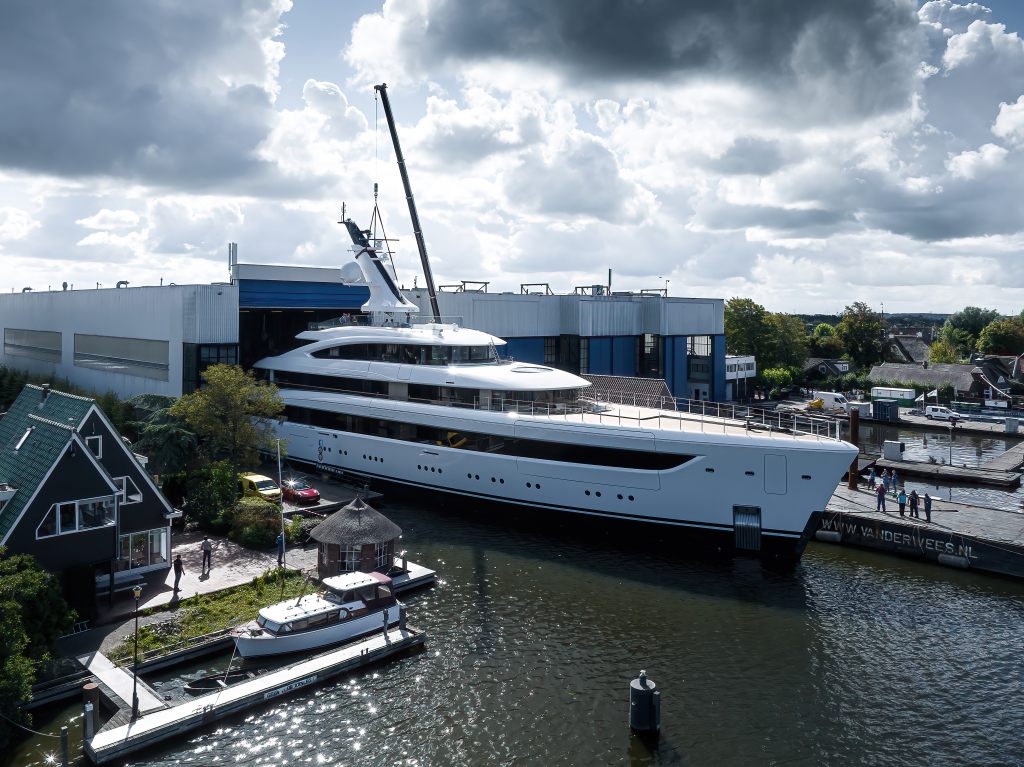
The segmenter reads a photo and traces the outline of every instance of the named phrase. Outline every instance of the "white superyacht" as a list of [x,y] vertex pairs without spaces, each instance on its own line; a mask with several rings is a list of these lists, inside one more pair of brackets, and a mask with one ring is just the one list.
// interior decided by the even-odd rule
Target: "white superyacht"
[[589,381],[557,368],[502,359],[502,339],[449,322],[409,322],[418,309],[401,294],[379,244],[346,219],[356,263],[370,289],[370,299],[362,308],[368,322],[300,332],[301,347],[255,363],[279,387],[286,406],[286,420],[275,426],[292,459],[322,471],[380,480],[461,496],[541,509],[679,527],[714,549],[755,554],[770,560],[795,561],[800,555],[817,519],[858,450],[827,431],[770,428],[753,421],[665,409],[664,402],[613,403],[592,392]]

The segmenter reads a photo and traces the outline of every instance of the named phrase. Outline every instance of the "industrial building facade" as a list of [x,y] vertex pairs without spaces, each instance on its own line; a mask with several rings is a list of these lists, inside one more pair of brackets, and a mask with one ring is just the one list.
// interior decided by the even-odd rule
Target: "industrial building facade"
[[[0,296],[0,326],[4,335],[0,365],[66,380],[77,387],[98,393],[113,392],[123,398],[146,392],[177,396],[197,388],[204,368],[215,363],[239,363],[247,368],[260,358],[296,347],[295,335],[315,324],[358,312],[370,294],[365,285],[343,281],[340,269],[231,263],[231,283],[15,293]],[[507,340],[506,354],[514,359],[552,365],[575,373],[663,378],[675,397],[719,401],[727,399],[723,300],[615,293],[609,295],[596,288],[591,292],[564,295],[462,291],[437,294],[443,317]],[[430,306],[424,290],[410,290],[406,296],[420,307]]]

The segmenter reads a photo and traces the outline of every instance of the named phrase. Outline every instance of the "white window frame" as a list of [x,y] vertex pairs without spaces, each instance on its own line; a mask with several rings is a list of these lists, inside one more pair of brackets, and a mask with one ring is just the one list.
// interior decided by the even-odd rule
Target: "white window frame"
[[113,482],[119,489],[116,495],[120,506],[130,505],[143,501],[143,496],[135,482],[131,477],[126,475],[121,477],[114,477]]
[[389,567],[394,563],[389,561],[388,552],[389,547],[387,542],[381,544],[377,544],[375,552],[377,565],[378,568]]
[[[348,546],[341,546],[341,554],[340,565],[343,572],[357,572],[362,562],[362,546],[346,545]],[[355,564],[350,569],[349,564]]]
[[[112,495],[57,502],[52,504],[37,527],[35,533],[35,538],[39,540],[82,532],[87,532],[115,525],[114,518],[106,524],[83,528],[81,518],[81,506],[99,501],[108,502],[112,508],[112,517],[116,515],[117,497]],[[67,530],[62,529],[60,507],[73,504],[75,508],[75,529]],[[40,529],[52,511],[56,516],[56,523],[57,533],[41,535]]]
[[[96,435],[94,436],[85,436],[85,442],[87,447],[97,459],[102,459],[102,435]],[[95,440],[95,448],[94,445],[93,440]]]

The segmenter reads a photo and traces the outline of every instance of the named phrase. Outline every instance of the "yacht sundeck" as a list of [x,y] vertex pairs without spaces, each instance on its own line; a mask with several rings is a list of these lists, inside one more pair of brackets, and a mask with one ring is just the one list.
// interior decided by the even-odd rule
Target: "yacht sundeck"
[[320,593],[304,595],[261,609],[256,620],[238,627],[231,632],[238,654],[244,658],[259,657],[312,650],[344,642],[377,631],[383,631],[385,618],[390,626],[399,623],[401,604],[394,598],[390,578],[376,572],[366,573],[356,572],[323,579]]

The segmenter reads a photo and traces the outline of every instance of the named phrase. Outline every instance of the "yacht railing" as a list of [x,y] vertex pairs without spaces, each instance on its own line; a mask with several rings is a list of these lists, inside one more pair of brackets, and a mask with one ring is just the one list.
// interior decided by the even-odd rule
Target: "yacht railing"
[[376,313],[372,315],[361,314],[355,315],[345,315],[327,320],[310,322],[306,325],[308,330],[320,330],[354,326],[363,327],[394,327],[407,328],[417,325],[434,325],[434,324],[463,326],[463,316],[442,316],[436,320],[430,316],[422,316],[418,315],[411,317],[402,313]]
[[[571,403],[551,403],[492,396],[490,400],[475,398],[471,401],[410,397],[401,401],[448,407],[528,415],[593,425],[613,425],[632,428],[689,431],[699,429],[703,434],[728,433],[729,428],[771,436],[810,436],[820,439],[841,440],[841,420],[732,404],[655,395],[587,391],[587,396]],[[307,385],[299,386],[286,384],[281,387],[347,394],[381,400],[391,400],[388,394]]]

